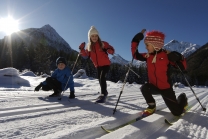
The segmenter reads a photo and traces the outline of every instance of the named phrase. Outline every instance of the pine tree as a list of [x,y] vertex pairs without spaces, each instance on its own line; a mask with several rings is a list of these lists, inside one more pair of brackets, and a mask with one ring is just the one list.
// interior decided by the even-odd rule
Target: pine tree
[[35,69],[38,73],[38,75],[42,74],[43,73],[50,74],[50,66],[52,62],[51,63],[50,56],[49,48],[48,46],[44,46],[41,42],[38,46],[36,46],[35,50],[35,54],[34,61]]

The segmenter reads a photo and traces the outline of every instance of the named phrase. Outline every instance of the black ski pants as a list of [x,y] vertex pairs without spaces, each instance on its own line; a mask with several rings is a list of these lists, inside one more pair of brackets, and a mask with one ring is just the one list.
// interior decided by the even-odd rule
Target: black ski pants
[[176,98],[175,92],[174,92],[172,88],[164,89],[160,89],[153,85],[154,84],[147,83],[143,85],[142,84],[141,88],[140,88],[143,95],[147,103],[156,103],[155,100],[152,95],[156,95],[160,94],[165,102],[165,103],[173,115],[178,116],[182,114],[183,113],[183,109],[184,109],[182,105],[179,104]]
[[47,91],[53,89],[55,91],[60,90],[61,92],[62,88],[61,83],[56,79],[51,77],[47,77],[46,79],[46,83],[48,84],[44,85],[43,84],[42,90]]
[[97,75],[101,89],[101,94],[107,95],[107,89],[106,76],[110,68],[110,67],[108,64],[107,66],[103,66],[97,67]]

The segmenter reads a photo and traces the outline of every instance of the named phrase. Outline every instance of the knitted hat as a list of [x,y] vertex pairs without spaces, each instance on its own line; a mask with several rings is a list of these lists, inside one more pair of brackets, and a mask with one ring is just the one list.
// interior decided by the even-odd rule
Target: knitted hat
[[162,32],[156,31],[150,31],[152,32],[148,32],[146,35],[145,40],[144,38],[144,43],[148,43],[152,44],[155,50],[155,51],[159,51],[164,45],[164,40],[165,36]]
[[156,63],[157,51],[159,51],[164,45],[164,40],[165,36],[162,32],[156,31],[150,31],[152,32],[148,32],[146,35],[145,40],[144,38],[144,43],[150,43],[153,47],[155,49],[156,53],[152,61],[152,63]]
[[[95,34],[99,36],[100,42],[101,40],[101,39],[99,35],[99,33],[95,27],[93,26],[91,26],[90,30],[88,32],[88,42],[87,47],[88,51],[91,51],[92,50],[91,45],[90,37],[91,35],[95,35]],[[102,42],[102,47],[104,47],[104,45]]]
[[95,34],[99,36],[99,32],[97,30],[94,26],[91,26],[90,30],[88,32],[88,42],[90,42],[90,36]]
[[58,59],[57,57],[56,63],[57,67],[59,63],[64,63],[66,66],[66,62],[65,58],[61,57],[59,57]]

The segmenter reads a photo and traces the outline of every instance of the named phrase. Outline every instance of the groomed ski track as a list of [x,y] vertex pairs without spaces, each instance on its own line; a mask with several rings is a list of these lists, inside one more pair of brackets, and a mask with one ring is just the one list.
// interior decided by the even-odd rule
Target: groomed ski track
[[[192,109],[185,116],[172,126],[169,126],[164,123],[164,116],[170,115],[169,111],[163,101],[161,96],[153,96],[160,103],[157,103],[157,108],[161,110],[152,115],[134,123],[131,125],[126,126],[108,134],[103,131],[100,126],[104,126],[107,128],[113,128],[130,120],[137,117],[137,114],[143,110],[146,106],[145,100],[144,100],[138,87],[132,87],[130,90],[126,88],[123,93],[119,102],[115,115],[112,114],[119,94],[119,90],[113,89],[109,90],[109,95],[116,95],[116,97],[112,97],[104,104],[94,104],[93,100],[99,95],[97,92],[88,91],[82,92],[77,91],[77,98],[73,100],[69,100],[68,97],[69,93],[65,92],[60,102],[57,98],[45,99],[46,96],[53,92],[43,93],[45,92],[21,91],[9,91],[11,93],[4,93],[8,91],[1,91],[0,102],[1,106],[0,111],[0,127],[7,127],[0,129],[0,138],[67,138],[72,137],[75,139],[83,138],[88,139],[100,138],[98,139],[107,139],[116,138],[121,139],[158,138],[165,138],[166,134],[172,134],[176,137],[177,133],[171,129],[182,124],[191,124],[191,118],[193,119],[196,112],[201,112],[201,107],[193,94],[190,90],[187,96],[189,99],[189,105],[193,105]],[[197,89],[196,94],[204,106],[207,106],[208,93],[202,89]],[[176,91],[177,96],[184,90],[182,89]],[[13,124],[14,122],[18,123],[14,128]],[[208,135],[204,135],[205,139]],[[192,138],[190,137],[184,137],[185,138]],[[131,94],[127,93],[131,91]],[[205,118],[202,115],[201,118]],[[181,136],[181,133],[177,135]]]

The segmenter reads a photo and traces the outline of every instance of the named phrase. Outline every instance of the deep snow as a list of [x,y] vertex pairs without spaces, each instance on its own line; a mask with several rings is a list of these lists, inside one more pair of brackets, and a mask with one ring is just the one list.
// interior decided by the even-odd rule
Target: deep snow
[[[4,69],[0,69],[0,135],[1,139],[27,138],[50,139],[93,139],[97,138],[104,139],[150,139],[157,138],[161,139],[172,138],[183,139],[187,138],[196,139],[200,138],[204,139],[208,138],[208,116],[207,112],[202,111],[201,107],[189,87],[180,86],[174,89],[177,96],[182,92],[185,92],[188,98],[189,104],[193,106],[191,110],[175,124],[171,127],[164,123],[164,118],[171,114],[164,103],[161,96],[155,96],[158,111],[154,114],[130,125],[126,126],[111,133],[107,134],[100,127],[101,125],[107,128],[112,128],[134,118],[147,106],[143,97],[140,91],[140,84],[126,84],[125,86],[117,108],[117,112],[113,115],[113,111],[123,84],[122,82],[114,83],[109,81],[107,82],[108,86],[109,98],[105,104],[95,104],[94,101],[99,95],[100,87],[99,89],[98,80],[85,76],[80,77],[76,75],[75,81],[76,99],[68,100],[69,90],[65,91],[60,102],[57,98],[46,98],[48,95],[53,93],[52,91],[44,92],[45,91],[34,92],[34,87],[44,80],[45,80],[45,77],[35,76],[32,72],[28,72],[19,74],[18,70],[11,68]],[[208,108],[208,87],[198,87],[194,86],[193,89],[204,107]]]

